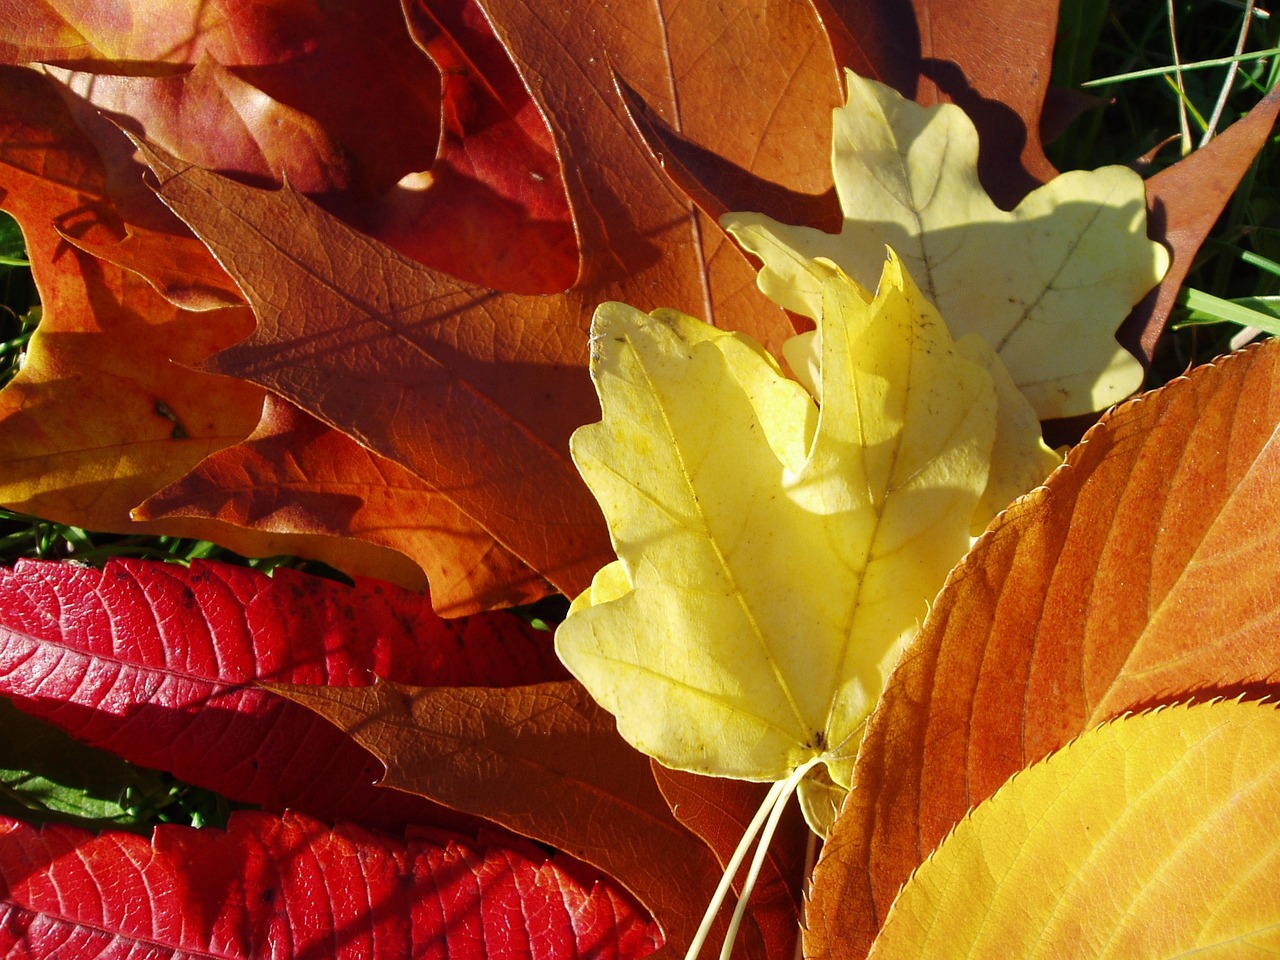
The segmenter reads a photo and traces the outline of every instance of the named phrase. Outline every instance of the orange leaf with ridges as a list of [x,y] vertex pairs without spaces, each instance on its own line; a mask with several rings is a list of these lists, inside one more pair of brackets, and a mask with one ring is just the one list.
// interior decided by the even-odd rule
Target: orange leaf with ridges
[[1012,505],[953,572],[915,643],[908,648],[870,722],[859,752],[853,791],[818,867],[810,916],[814,950],[836,956],[863,957],[898,888],[963,815],[1018,771],[1099,723],[1126,711],[1193,697],[1276,692],[1280,669],[1274,585],[1280,577],[1280,520],[1272,507],[1280,495],[1280,344],[1274,341],[1212,364],[1105,415],[1046,484]]

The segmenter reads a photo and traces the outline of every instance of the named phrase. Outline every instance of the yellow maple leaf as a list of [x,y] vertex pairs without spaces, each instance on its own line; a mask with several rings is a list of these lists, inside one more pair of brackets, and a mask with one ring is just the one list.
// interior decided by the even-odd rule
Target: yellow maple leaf
[[765,262],[758,283],[766,294],[788,309],[818,319],[823,272],[813,266],[820,257],[831,260],[865,286],[874,282],[885,245],[894,248],[958,339],[976,332],[995,350],[1041,419],[1070,416],[1106,408],[1136,390],[1143,379],[1140,364],[1117,344],[1113,334],[1133,305],[1161,279],[1169,263],[1165,249],[1147,238],[1144,187],[1137,173],[1120,166],[1063,174],[1030,194],[1011,213],[998,209],[983,190],[977,176],[978,138],[971,120],[954,104],[923,108],[885,86],[849,72],[847,105],[834,111],[833,172],[846,224],[835,236],[804,226],[788,226],[756,213],[730,213],[720,221],[745,248]]
[[822,287],[819,405],[754,342],[671,310],[649,315],[617,302],[601,306],[593,322],[592,374],[602,401],[603,421],[578,429],[571,442],[574,460],[605,512],[619,560],[601,571],[556,633],[557,650],[569,669],[618,720],[619,732],[636,747],[669,767],[743,779],[780,781],[818,761],[825,764],[833,782],[847,789],[859,733],[905,640],[913,634],[947,573],[970,545],[970,520],[985,489],[996,431],[997,401],[991,373],[958,350],[941,318],[891,255],[875,296],[830,267]]

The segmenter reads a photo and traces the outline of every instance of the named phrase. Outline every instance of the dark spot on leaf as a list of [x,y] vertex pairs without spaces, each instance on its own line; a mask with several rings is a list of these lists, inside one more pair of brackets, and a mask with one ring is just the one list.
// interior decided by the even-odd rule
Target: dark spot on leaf
[[154,408],[157,415],[172,422],[174,425],[171,435],[171,439],[179,440],[186,439],[190,436],[188,432],[169,406],[161,401],[156,401]]

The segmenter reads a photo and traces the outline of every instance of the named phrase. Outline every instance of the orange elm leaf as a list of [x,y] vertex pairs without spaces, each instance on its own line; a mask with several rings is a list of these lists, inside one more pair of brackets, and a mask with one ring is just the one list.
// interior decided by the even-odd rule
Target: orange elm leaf
[[871,960],[963,960],[991,956],[1028,960],[1265,956],[1274,954],[1280,932],[1280,887],[1273,876],[1280,859],[1280,716],[1274,704],[1224,701],[1127,715],[1091,730],[1012,780],[965,818],[903,886],[872,949]]
[[[452,687],[417,688],[380,681],[374,687],[350,688],[268,685],[268,689],[319,712],[384,762],[388,771],[379,784],[423,795],[436,801],[490,819],[515,832],[556,847],[614,877],[651,910],[669,944],[683,951],[696,931],[698,917],[690,905],[705,903],[722,873],[711,852],[673,817],[653,778],[648,760],[618,738],[612,717],[596,705],[579,684],[567,681],[512,688]],[[748,956],[766,956],[757,927],[748,932]]]
[[1105,415],[1050,479],[1003,514],[952,574],[914,645],[907,650],[870,722],[859,753],[852,792],[817,870],[810,914],[812,949],[825,955],[862,958],[900,885],[966,812],[1023,768],[1112,716],[1176,700],[1280,693],[1279,613],[1274,585],[1280,577],[1280,522],[1273,507],[1280,493],[1280,343],[1272,341],[1209,365]]

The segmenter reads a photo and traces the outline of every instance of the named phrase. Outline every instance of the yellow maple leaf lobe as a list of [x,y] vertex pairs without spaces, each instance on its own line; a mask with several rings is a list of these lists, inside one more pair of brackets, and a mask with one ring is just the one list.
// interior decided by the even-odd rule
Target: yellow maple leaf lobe
[[830,259],[863,285],[874,281],[886,244],[896,250],[958,339],[975,332],[994,348],[1042,420],[1101,410],[1131,393],[1141,384],[1142,368],[1114,339],[1114,332],[1132,307],[1163,275],[1169,263],[1165,249],[1147,238],[1143,180],[1133,171],[1119,166],[1063,174],[1030,194],[1011,213],[998,208],[983,190],[977,176],[978,138],[971,120],[954,104],[923,108],[885,86],[849,72],[847,105],[834,111],[833,172],[846,223],[835,237],[809,227],[785,225],[756,213],[729,213],[721,222],[744,247],[765,262],[758,281],[762,291],[784,307],[816,319],[821,306],[822,271],[813,267],[818,258]]
[[604,304],[594,318],[592,371],[604,418],[574,433],[573,459],[604,510],[619,560],[601,571],[556,633],[557,651],[570,670],[618,721],[619,732],[637,748],[673,768],[753,780],[780,780],[817,758],[846,789],[858,734],[905,639],[912,635],[950,568],[968,548],[970,519],[987,482],[996,428],[996,392],[987,370],[962,356],[938,314],[891,255],[874,297],[830,266],[821,291],[819,404],[754,342],[670,310],[648,315],[620,303]]

